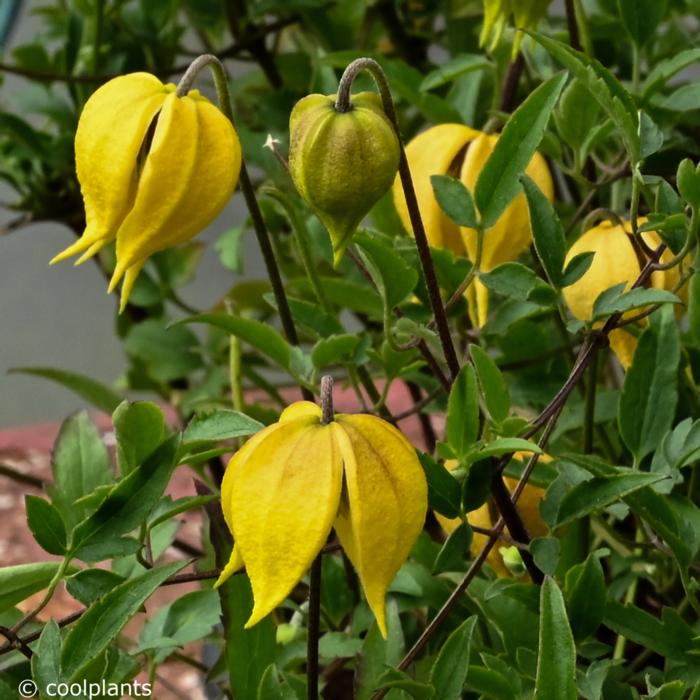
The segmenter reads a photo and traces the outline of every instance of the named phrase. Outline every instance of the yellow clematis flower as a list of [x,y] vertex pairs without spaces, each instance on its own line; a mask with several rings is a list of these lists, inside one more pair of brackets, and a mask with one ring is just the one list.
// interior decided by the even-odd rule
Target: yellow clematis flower
[[[625,220],[624,226],[605,221],[584,233],[571,247],[567,254],[565,265],[577,255],[586,252],[594,252],[592,263],[584,275],[575,283],[563,289],[564,299],[573,316],[579,320],[591,321],[594,303],[598,296],[608,288],[625,283],[625,290],[629,289],[641,272],[640,260],[633,244],[631,224]],[[628,369],[632,362],[638,339],[624,328],[617,328],[609,334],[610,345],[624,369]],[[658,270],[651,274],[651,286],[658,289],[670,289],[678,282],[680,270],[676,267],[669,270]],[[661,239],[655,231],[641,234],[648,246],[655,248],[660,245]],[[666,262],[674,256],[668,248],[661,257],[662,262]],[[647,219],[639,218],[639,225],[643,224]],[[630,316],[639,312],[632,311]]]
[[241,147],[233,126],[217,107],[195,90],[180,98],[173,84],[165,85],[153,75],[141,72],[118,77],[107,82],[92,94],[81,113],[75,137],[76,170],[85,205],[86,227],[80,239],[53,259],[52,264],[82,252],[76,264],[82,263],[115,239],[117,264],[109,286],[110,293],[124,277],[120,311],[124,308],[139,273],[148,257],[159,251],[188,242],[218,215],[236,188],[241,165]]
[[323,425],[320,407],[304,401],[290,405],[277,422],[259,432],[234,455],[227,467],[221,490],[223,514],[235,541],[234,552],[216,584],[220,584],[244,565],[253,589],[254,607],[246,627],[256,624],[283,601],[306,572],[326,542],[332,527],[354,566],[382,634],[386,637],[385,598],[389,585],[408,556],[424,524],[427,507],[427,483],[413,447],[396,428],[375,416],[360,414],[337,414],[331,423]]
[[[486,134],[460,124],[441,124],[422,132],[407,144],[406,153],[429,243],[432,247],[445,248],[474,260],[476,252],[476,232],[472,229],[459,227],[448,219],[440,208],[434,195],[430,177],[436,174],[448,174],[459,178],[473,192],[477,180],[497,141],[499,136]],[[532,239],[527,202],[524,194],[520,193],[509,205],[494,226],[485,232],[480,270],[486,272],[503,263],[515,259],[527,249]],[[477,278],[466,293],[472,322],[479,327],[485,324],[488,316],[488,290]],[[554,194],[552,179],[545,159],[536,152],[525,171],[551,202]],[[406,230],[412,231],[400,179],[396,178],[392,191],[396,210]]]

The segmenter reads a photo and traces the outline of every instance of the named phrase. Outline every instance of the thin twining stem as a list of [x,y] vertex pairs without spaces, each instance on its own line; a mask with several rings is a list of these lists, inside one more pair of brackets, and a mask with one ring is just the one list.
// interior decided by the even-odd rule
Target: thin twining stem
[[[244,158],[242,156],[240,174],[240,186],[251,217],[258,242],[272,287],[282,326],[287,340],[293,345],[299,345],[299,341],[279,269],[266,225],[257,201],[254,188],[248,173]],[[184,74],[177,88],[178,97],[187,94],[199,72],[207,66],[212,71],[220,107],[223,113],[235,127],[231,97],[226,72],[222,63],[215,55],[205,54],[195,59]],[[307,387],[301,386],[301,392],[306,400],[313,400],[313,393]]]
[[396,133],[400,147],[399,174],[428,292],[431,305],[444,355],[452,380],[456,378],[460,368],[459,361],[452,340],[445,310],[443,304],[426,234],[420,212],[392,98],[387,79],[380,65],[371,58],[359,58],[349,64],[341,77],[335,107],[340,112],[346,112],[352,109],[350,101],[350,90],[353,82],[359,73],[365,70],[371,74],[377,86],[382,102],[383,108]]

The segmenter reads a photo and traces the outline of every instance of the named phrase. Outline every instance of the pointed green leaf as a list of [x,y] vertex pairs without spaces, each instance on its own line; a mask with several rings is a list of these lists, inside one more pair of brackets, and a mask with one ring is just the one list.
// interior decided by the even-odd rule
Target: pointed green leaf
[[509,118],[488,160],[481,171],[474,190],[474,198],[482,217],[482,224],[486,230],[494,225],[507,206],[521,189],[519,179],[529,164],[543,137],[550,116],[566,80],[566,73],[551,78],[535,89]]

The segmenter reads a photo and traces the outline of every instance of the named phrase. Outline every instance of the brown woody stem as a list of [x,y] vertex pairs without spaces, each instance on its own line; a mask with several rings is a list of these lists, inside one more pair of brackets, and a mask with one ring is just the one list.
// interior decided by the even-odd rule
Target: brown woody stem
[[423,222],[421,217],[408,163],[388,82],[383,70],[377,62],[369,58],[359,58],[348,65],[341,77],[335,107],[340,112],[346,112],[352,109],[350,101],[350,90],[354,80],[361,71],[367,70],[373,77],[382,100],[383,108],[396,133],[400,147],[399,173],[424,276],[437,329],[445,358],[452,380],[454,380],[459,372],[460,366],[451,336],[444,306],[441,297],[438,283]]

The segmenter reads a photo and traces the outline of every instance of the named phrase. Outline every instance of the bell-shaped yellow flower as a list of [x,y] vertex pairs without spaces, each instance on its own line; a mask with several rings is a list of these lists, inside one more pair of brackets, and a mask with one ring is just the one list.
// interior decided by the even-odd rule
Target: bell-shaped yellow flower
[[[577,255],[592,251],[594,255],[591,265],[583,276],[574,284],[564,288],[563,292],[566,303],[573,316],[582,321],[592,320],[594,303],[598,296],[608,288],[624,283],[627,291],[641,273],[640,259],[633,244],[631,224],[625,221],[623,226],[604,221],[584,233],[571,247],[567,254],[566,264]],[[623,328],[617,328],[609,334],[610,345],[625,370],[631,365],[637,341],[635,336]],[[660,289],[670,289],[679,281],[678,267],[654,272],[651,277],[651,286]],[[646,244],[653,248],[660,246],[661,239],[655,231],[642,233]],[[661,260],[665,263],[674,256],[668,248],[663,254]],[[639,218],[639,225],[647,220]],[[638,311],[632,311],[629,315],[635,315]]]
[[81,238],[53,259],[51,264],[82,252],[76,264],[82,263],[115,239],[117,264],[109,286],[110,293],[123,277],[121,308],[125,306],[136,279],[147,258],[156,252],[188,242],[218,215],[235,189],[241,167],[241,147],[233,126],[220,110],[194,89],[182,97],[177,96],[174,84],[165,85],[152,74],[133,73],[110,80],[95,91],[88,100],[80,116],[75,139],[76,170],[85,205],[86,228]]
[[385,596],[391,581],[407,558],[423,526],[427,507],[427,483],[414,449],[396,428],[375,416],[338,414],[330,424],[322,424],[320,408],[311,402],[297,402],[284,411],[278,422],[260,431],[235,454],[228,465],[222,485],[222,511],[236,543],[230,561],[217,582],[218,586],[244,565],[253,589],[254,607],[246,627],[254,625],[281,603],[310,567],[334,527],[339,540],[357,572],[381,633],[386,637]]
[[[446,248],[458,254],[467,254],[473,261],[476,254],[476,232],[472,229],[459,227],[446,217],[439,206],[432,189],[431,175],[448,174],[459,178],[473,192],[476,182],[498,139],[497,135],[489,135],[459,124],[441,124],[422,132],[407,144],[406,153],[429,243],[433,247]],[[500,264],[515,259],[527,249],[532,239],[527,202],[524,194],[520,193],[509,205],[494,226],[485,232],[480,270],[487,272]],[[476,278],[467,292],[470,316],[475,325],[482,326],[488,318],[488,289]],[[549,200],[553,201],[553,183],[546,161],[539,153],[535,153],[526,171]],[[400,179],[396,178],[393,189],[395,207],[406,230],[412,231]]]

